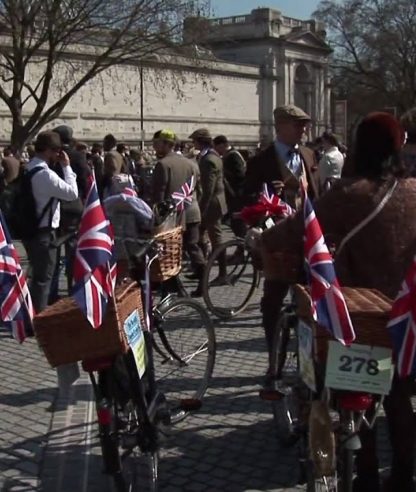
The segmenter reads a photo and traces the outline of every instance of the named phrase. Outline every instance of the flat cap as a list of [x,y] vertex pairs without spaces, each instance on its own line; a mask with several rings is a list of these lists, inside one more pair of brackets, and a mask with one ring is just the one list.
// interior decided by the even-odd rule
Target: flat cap
[[274,117],[276,121],[288,121],[292,120],[305,121],[310,121],[311,117],[304,111],[300,108],[294,105],[286,105],[277,107],[274,111]]
[[212,137],[208,129],[204,128],[201,128],[196,130],[188,137],[190,140],[207,139],[212,139]]

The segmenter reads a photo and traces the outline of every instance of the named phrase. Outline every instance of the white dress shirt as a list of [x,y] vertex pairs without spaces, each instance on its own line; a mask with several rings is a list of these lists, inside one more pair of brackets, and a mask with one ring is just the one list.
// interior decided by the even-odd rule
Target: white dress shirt
[[344,163],[344,157],[337,147],[334,146],[326,150],[319,163],[319,176],[321,185],[324,185],[326,180],[330,178],[340,178],[342,170]]
[[[48,227],[51,225],[52,229],[58,229],[60,222],[60,205],[59,200],[71,201],[78,198],[78,189],[76,179],[76,175],[70,166],[62,167],[64,176],[62,180],[54,171],[50,169],[47,163],[38,157],[34,157],[27,165],[28,172],[36,167],[43,167],[31,179],[32,189],[36,205],[37,216],[39,217],[50,199],[54,198],[51,208],[46,212],[38,227]],[[52,222],[50,225],[50,218],[52,212]]]

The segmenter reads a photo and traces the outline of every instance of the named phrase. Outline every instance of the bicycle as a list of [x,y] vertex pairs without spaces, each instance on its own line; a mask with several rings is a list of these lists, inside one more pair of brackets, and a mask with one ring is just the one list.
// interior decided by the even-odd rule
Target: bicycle
[[[209,310],[215,315],[222,319],[229,319],[239,314],[246,308],[259,284],[260,278],[259,272],[253,263],[250,251],[246,248],[245,241],[240,238],[235,238],[218,246],[212,253],[209,258],[204,272],[202,288],[203,294],[203,298]],[[224,255],[227,260],[227,277],[221,280],[219,277],[219,272],[218,259]]]
[[273,365],[275,369],[276,379],[272,386],[260,391],[260,398],[271,402],[276,431],[279,441],[286,446],[298,445],[300,464],[300,483],[305,483],[309,492],[353,492],[354,454],[361,446],[359,432],[364,426],[371,429],[375,422],[385,396],[360,391],[332,389],[326,388],[324,369],[326,354],[324,360],[314,349],[314,358],[318,357],[321,363],[313,365],[316,380],[314,388],[307,384],[300,372],[302,354],[299,346],[302,335],[295,302],[293,295],[288,298],[281,315],[273,346]]
[[[99,433],[105,472],[112,477],[117,492],[133,492],[140,481],[140,490],[157,491],[159,436],[160,430],[181,420],[190,412],[199,408],[214,367],[216,343],[214,330],[206,310],[195,300],[167,296],[156,306],[148,306],[149,330],[141,330],[139,325],[135,329],[143,344],[142,351],[135,357],[132,350],[116,357],[83,362],[83,368],[89,373],[95,394]],[[147,240],[132,259],[137,264],[145,264],[145,273],[149,272],[151,262],[159,256],[154,240]],[[147,282],[147,293],[145,305],[149,305],[150,287]],[[139,456],[144,458],[143,466],[139,466]],[[189,324],[192,320],[198,322],[192,328]],[[181,325],[186,320],[187,326]]]

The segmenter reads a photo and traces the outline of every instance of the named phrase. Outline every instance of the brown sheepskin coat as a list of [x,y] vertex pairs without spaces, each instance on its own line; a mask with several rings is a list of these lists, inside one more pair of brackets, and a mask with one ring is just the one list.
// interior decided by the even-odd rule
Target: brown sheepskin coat
[[[416,178],[399,179],[394,193],[381,212],[349,241],[336,259],[336,270],[341,285],[356,287],[376,288],[391,298],[395,297],[413,257],[416,253]],[[314,207],[324,235],[337,244],[358,224],[375,209],[393,183],[395,179],[372,181],[361,178],[346,178],[341,180],[328,192],[315,202]],[[299,255],[299,281],[302,275],[303,242],[302,238],[304,230],[302,211],[294,217],[287,219],[262,234],[261,247],[265,265],[269,264],[274,252],[287,251]],[[274,279],[274,270],[265,270],[265,278]]]

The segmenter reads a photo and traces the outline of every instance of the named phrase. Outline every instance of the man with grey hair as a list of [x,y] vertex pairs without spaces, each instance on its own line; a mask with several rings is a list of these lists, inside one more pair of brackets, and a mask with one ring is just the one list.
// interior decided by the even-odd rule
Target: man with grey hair
[[[313,151],[300,144],[311,120],[310,116],[297,106],[291,105],[277,107],[274,111],[276,138],[272,144],[248,161],[247,166],[245,185],[245,194],[247,201],[252,203],[256,201],[264,183],[274,187],[275,193],[297,210],[301,204],[301,182],[307,187],[309,196],[312,200],[318,196],[318,167]],[[274,280],[272,272],[265,272],[264,293],[261,304],[267,347],[269,352],[269,360],[270,366],[266,376],[266,383],[275,378],[274,368],[271,367],[273,340],[279,317],[281,304],[276,298],[276,293],[282,291],[281,284],[278,280]]]

